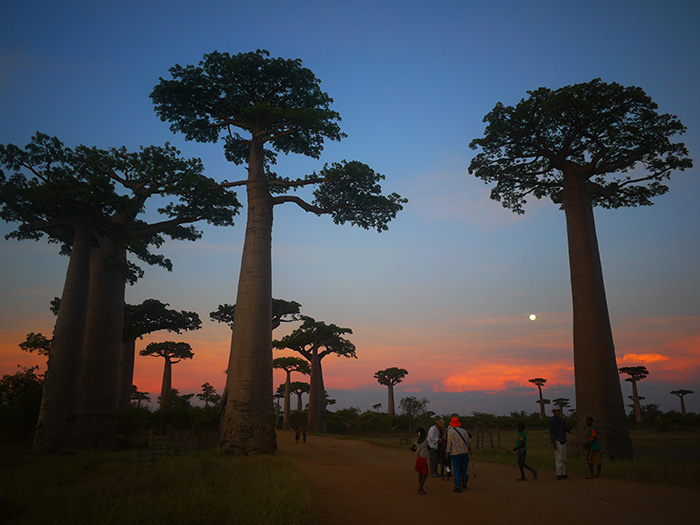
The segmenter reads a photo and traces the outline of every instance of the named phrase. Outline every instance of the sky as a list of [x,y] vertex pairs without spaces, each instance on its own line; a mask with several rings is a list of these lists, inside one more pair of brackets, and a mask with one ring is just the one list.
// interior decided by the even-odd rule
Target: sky
[[[128,147],[173,144],[187,157],[201,157],[208,177],[228,181],[244,179],[244,168],[225,161],[221,144],[187,143],[156,116],[148,94],[173,65],[198,64],[204,54],[217,50],[233,54],[266,48],[273,57],[298,58],[318,77],[340,115],[347,139],[328,143],[319,159],[281,155],[276,171],[282,176],[299,177],[341,160],[360,160],[386,176],[383,187],[408,199],[406,207],[382,234],[311,215],[292,205],[276,206],[273,234],[273,297],[300,302],[305,315],[351,329],[358,359],[329,356],[323,360],[324,381],[336,408],[369,409],[379,402],[386,411],[387,391],[372,377],[376,371],[395,366],[409,370],[394,396],[428,399],[428,409],[440,414],[537,412],[537,389],[527,379],[545,377],[544,398],[568,398],[575,408],[572,338],[572,314],[564,215],[554,203],[531,199],[520,216],[489,199],[490,187],[468,173],[471,140],[483,136],[483,117],[499,102],[512,106],[538,87],[556,88],[597,79],[642,87],[664,113],[676,115],[689,129],[680,139],[700,167],[700,3],[682,1],[492,1],[257,1],[51,1],[0,2],[0,144],[26,145],[37,131],[58,137],[68,146]],[[618,366],[646,365],[650,376],[638,385],[643,401],[679,411],[679,400],[669,391],[687,388],[686,409],[700,413],[700,217],[697,204],[700,183],[698,167],[673,174],[669,192],[649,207],[596,211],[595,215]],[[144,278],[126,291],[128,304],[154,297],[178,310],[196,311],[204,322],[201,331],[183,334],[155,333],[137,342],[138,351],[151,341],[178,340],[191,343],[195,358],[173,366],[173,387],[184,393],[199,393],[205,381],[223,391],[230,341],[230,328],[208,319],[219,304],[235,302],[245,220],[244,212],[230,228],[201,227],[205,236],[195,243],[168,241],[160,251],[174,262],[173,272],[147,267]],[[14,373],[18,366],[45,365],[45,359],[17,348],[28,332],[52,333],[54,318],[47,306],[61,292],[68,262],[52,243],[0,239],[0,374]],[[140,390],[159,396],[163,362],[157,358],[137,356],[134,382]],[[286,323],[272,335],[279,340],[296,326]],[[626,402],[632,386],[620,379]],[[14,226],[2,223],[3,238]],[[275,371],[275,386],[285,379]]]

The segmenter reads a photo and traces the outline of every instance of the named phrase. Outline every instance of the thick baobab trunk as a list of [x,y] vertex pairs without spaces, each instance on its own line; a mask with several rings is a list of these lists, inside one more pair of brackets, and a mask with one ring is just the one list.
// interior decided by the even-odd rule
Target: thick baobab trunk
[[684,402],[684,397],[682,396],[678,396],[680,397],[681,409],[681,414],[684,415],[686,414],[686,410]]
[[267,187],[263,164],[263,146],[260,139],[254,139],[251,151],[247,189],[248,210],[246,230],[238,288],[231,353],[227,375],[227,390],[228,396],[221,423],[218,449],[220,453],[247,454],[273,454],[276,448],[273,392],[271,319],[272,315],[272,294],[271,253],[273,210],[272,198]]
[[33,453],[57,453],[75,450],[74,438],[77,395],[77,387],[79,379],[88,302],[89,277],[90,237],[88,221],[76,224],[72,249],[50,352],[37,425],[32,447]]
[[287,370],[286,373],[286,378],[284,400],[284,409],[282,429],[291,429],[290,420],[291,422],[290,415],[291,409],[290,405],[291,385],[291,371]]
[[322,431],[323,411],[323,407],[325,403],[325,393],[323,383],[321,367],[321,360],[315,347],[311,352],[311,368],[309,398],[309,407],[307,417],[307,427],[309,431],[317,433]]
[[594,418],[603,453],[615,460],[632,460],[633,452],[624,407],[606,298],[592,205],[591,196],[585,178],[565,172],[564,183],[564,207],[566,218],[573,305],[573,339],[577,424],[577,443],[582,444],[585,440],[585,419],[588,415]]
[[121,361],[119,375],[119,413],[125,410],[130,406],[135,360],[135,352],[136,340],[123,341],[122,346]]
[[636,424],[642,424],[643,420],[640,403],[640,399],[638,394],[637,383],[636,381],[631,381],[632,385],[633,395],[633,404]]
[[544,401],[542,391],[542,389],[540,385],[536,385],[538,386],[539,395],[540,413],[540,417],[544,419],[546,416],[544,405]]
[[76,422],[76,438],[78,447],[111,450],[116,449],[117,420],[119,389],[119,373],[122,349],[124,306],[125,279],[119,267],[126,261],[126,252],[124,248],[115,244],[107,238],[100,238],[98,246],[93,248],[90,263],[91,267],[89,299],[81,373],[78,394],[78,416]]
[[166,357],[165,360],[162,384],[160,398],[160,410],[164,410],[170,407],[172,384],[172,363],[170,359]]
[[387,385],[388,389],[388,414],[391,418],[395,417],[395,410],[393,385],[389,384]]

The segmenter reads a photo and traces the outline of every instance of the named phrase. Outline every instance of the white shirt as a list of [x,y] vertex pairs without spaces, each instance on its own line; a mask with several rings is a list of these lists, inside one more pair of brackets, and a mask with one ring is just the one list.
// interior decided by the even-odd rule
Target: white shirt
[[429,430],[427,436],[427,440],[429,448],[438,449],[438,444],[440,436],[440,431],[437,425],[433,425]]

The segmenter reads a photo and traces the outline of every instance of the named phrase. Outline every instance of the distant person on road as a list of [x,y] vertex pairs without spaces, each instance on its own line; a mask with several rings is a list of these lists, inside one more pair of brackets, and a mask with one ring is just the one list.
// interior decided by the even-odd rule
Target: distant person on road
[[571,430],[561,417],[561,409],[556,407],[551,410],[553,415],[549,423],[549,428],[550,438],[554,451],[556,476],[558,481],[568,479],[566,467],[567,453],[567,435]]
[[447,442],[446,453],[452,461],[452,469],[454,477],[454,492],[458,493],[466,490],[469,479],[468,470],[470,447],[470,435],[465,429],[460,428],[462,424],[457,416],[451,418],[447,435]]
[[302,432],[303,445],[304,444],[306,443],[307,436],[305,428]]
[[526,464],[527,446],[527,437],[525,431],[525,426],[522,422],[517,424],[518,436],[516,441],[516,445],[512,450],[517,452],[517,462],[521,475],[521,477],[516,481],[526,481],[524,469],[530,470],[533,475],[533,479],[537,481],[537,470],[533,469]]
[[298,444],[300,439],[300,433],[299,428],[296,428],[295,436],[295,440],[296,444]]
[[[590,471],[590,475],[586,479],[591,479],[600,477],[601,471],[601,460],[600,443],[598,439],[597,432],[593,424],[593,418],[589,416],[585,419],[585,423],[588,428],[588,434],[586,443],[582,446],[587,450],[587,461]],[[598,467],[596,472],[594,475],[594,466]]]
[[430,475],[433,477],[440,477],[437,470],[440,462],[440,455],[439,450],[440,440],[444,440],[443,432],[444,426],[444,422],[442,419],[438,419],[434,425],[429,428],[427,436],[427,440],[430,454],[429,459],[429,465]]
[[426,433],[424,428],[418,428],[417,433],[418,438],[412,445],[411,450],[415,451],[416,458],[415,469],[418,473],[418,484],[419,482],[418,494],[425,495],[424,485],[429,473],[428,459],[429,457],[429,449],[428,442],[426,438]]

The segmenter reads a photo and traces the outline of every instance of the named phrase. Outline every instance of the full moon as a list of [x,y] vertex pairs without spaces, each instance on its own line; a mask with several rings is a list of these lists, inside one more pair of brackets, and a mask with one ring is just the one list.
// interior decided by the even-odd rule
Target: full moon
[[538,317],[534,314],[530,314],[529,317],[529,318],[531,321],[535,321],[537,318]]

